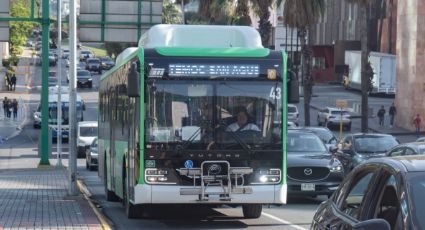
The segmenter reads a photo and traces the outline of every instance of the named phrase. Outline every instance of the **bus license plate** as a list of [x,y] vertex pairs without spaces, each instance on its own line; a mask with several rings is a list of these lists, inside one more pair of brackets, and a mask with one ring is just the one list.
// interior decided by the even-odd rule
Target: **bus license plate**
[[301,191],[315,191],[315,184],[309,183],[302,183],[301,186]]

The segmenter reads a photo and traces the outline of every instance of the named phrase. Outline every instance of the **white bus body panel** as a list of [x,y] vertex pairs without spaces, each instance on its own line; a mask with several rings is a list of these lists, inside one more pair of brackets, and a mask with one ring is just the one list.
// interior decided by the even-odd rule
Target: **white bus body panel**
[[[375,52],[371,52],[369,58],[374,74],[374,76],[372,80],[373,84],[373,88],[372,93],[377,93],[394,94],[396,91],[396,59],[395,55],[388,54]],[[349,87],[354,89],[361,90],[361,51],[345,51],[345,64],[349,66]]]
[[233,26],[211,25],[178,25],[160,24],[152,27],[146,32],[144,33],[139,41],[139,47],[149,48],[164,47],[191,47],[214,48],[244,47],[245,48],[263,48],[261,41],[261,37],[257,30],[249,26]]
[[[136,185],[134,188],[135,199],[133,203],[138,204],[202,204],[225,203],[245,204],[250,203],[273,204],[286,204],[287,200],[287,185],[261,185],[249,186],[253,189],[251,194],[231,194],[231,201],[221,201],[212,198],[208,201],[199,201],[199,195],[180,195],[180,188],[193,188],[190,186],[160,185],[149,185],[145,184],[143,185]],[[209,191],[217,190],[218,192],[223,190],[219,186],[214,188],[209,188]]]

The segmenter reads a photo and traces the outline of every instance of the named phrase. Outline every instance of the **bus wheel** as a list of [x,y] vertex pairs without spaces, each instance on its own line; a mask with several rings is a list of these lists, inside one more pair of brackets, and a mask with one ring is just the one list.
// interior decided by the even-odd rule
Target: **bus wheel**
[[245,219],[251,219],[258,218],[261,216],[262,210],[262,204],[244,204],[246,205],[242,205],[242,209],[243,213]]

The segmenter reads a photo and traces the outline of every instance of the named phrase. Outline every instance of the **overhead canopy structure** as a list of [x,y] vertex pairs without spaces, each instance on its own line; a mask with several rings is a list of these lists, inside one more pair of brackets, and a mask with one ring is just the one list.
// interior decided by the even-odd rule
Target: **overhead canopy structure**
[[139,47],[151,48],[156,47],[193,47],[216,48],[242,47],[247,48],[263,48],[261,41],[261,37],[257,30],[252,27],[246,26],[231,26],[209,25],[176,25],[160,24],[152,27],[146,32],[142,36],[139,42]]

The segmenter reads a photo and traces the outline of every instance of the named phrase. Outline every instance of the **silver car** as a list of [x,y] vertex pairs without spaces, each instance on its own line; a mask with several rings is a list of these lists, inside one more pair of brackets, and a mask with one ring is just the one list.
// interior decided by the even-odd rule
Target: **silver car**
[[317,122],[319,126],[324,126],[330,128],[335,127],[339,127],[341,121],[343,127],[350,131],[351,129],[351,116],[347,110],[342,110],[338,108],[327,107],[327,108],[320,110],[317,117]]
[[90,170],[91,171],[96,170],[98,166],[98,143],[97,138],[95,138],[89,148],[86,149],[86,169]]

